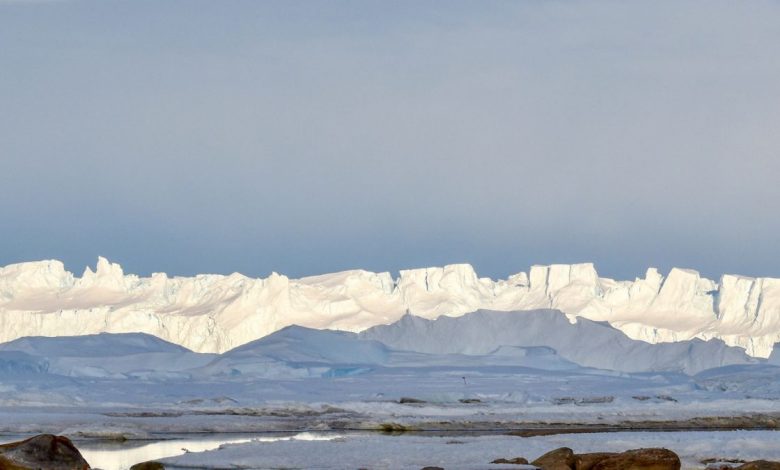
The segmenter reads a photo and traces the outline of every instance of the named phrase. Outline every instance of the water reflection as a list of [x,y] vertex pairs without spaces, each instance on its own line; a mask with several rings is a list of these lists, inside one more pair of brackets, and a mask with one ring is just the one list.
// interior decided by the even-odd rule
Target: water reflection
[[84,441],[76,443],[82,454],[92,467],[104,470],[126,470],[136,463],[180,455],[186,452],[202,452],[216,449],[225,444],[234,444],[252,442],[275,442],[285,440],[328,440],[340,437],[332,434],[299,433],[295,434],[281,434],[257,436],[213,435],[198,437],[175,438],[156,441],[130,441],[124,442]]
[[188,452],[201,452],[215,449],[223,444],[248,442],[252,439],[232,439],[205,438],[201,439],[176,439],[143,443],[134,443],[130,444],[95,442],[77,444],[82,454],[92,467],[107,470],[126,470],[136,463],[179,455]]

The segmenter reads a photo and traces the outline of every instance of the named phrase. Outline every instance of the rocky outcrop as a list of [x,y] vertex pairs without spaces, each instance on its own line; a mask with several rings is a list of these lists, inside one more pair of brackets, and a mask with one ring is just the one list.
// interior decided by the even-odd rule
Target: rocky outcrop
[[650,448],[631,450],[610,456],[596,462],[591,468],[591,470],[679,470],[681,466],[680,458],[673,452],[667,449]]
[[[659,448],[636,449],[620,453],[598,453],[576,454],[569,448],[563,447],[550,451],[530,463],[542,470],[679,470],[681,465],[679,457],[673,452],[667,449]],[[497,459],[491,463],[522,463],[520,462],[512,462],[506,459]],[[764,470],[762,467],[755,470]]]
[[545,470],[572,470],[574,467],[576,458],[574,453],[571,448],[563,447],[551,451],[532,461],[531,464]]
[[595,453],[577,454],[575,457],[574,470],[592,470],[595,465],[602,461],[615,456],[619,454],[615,453],[605,453]]
[[527,459],[521,457],[509,458],[511,459],[503,458],[496,459],[491,462],[493,464],[506,464],[523,465],[527,465],[528,463]]
[[88,470],[90,466],[70,440],[66,437],[46,434],[33,437],[23,441],[0,445],[0,470],[35,470],[39,469],[56,470]]
[[129,470],[165,470],[164,465],[158,462],[154,461],[149,461],[133,465]]
[[425,401],[420,399],[409,397],[402,397],[398,400],[400,404],[422,404],[426,403]]

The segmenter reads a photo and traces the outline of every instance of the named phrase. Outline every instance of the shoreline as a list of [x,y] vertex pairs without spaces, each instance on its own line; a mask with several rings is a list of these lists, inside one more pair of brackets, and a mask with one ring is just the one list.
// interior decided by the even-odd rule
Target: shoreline
[[[213,430],[203,429],[188,431],[177,430],[165,431],[149,431],[145,436],[123,435],[100,435],[89,431],[73,433],[71,439],[81,442],[136,442],[140,443],[219,436],[244,437],[283,437],[306,433],[321,435],[335,435],[339,434],[392,436],[399,435],[439,437],[458,437],[499,436],[532,437],[577,434],[648,432],[664,433],[750,431],[780,431],[780,413],[747,416],[705,417],[676,420],[657,420],[625,421],[616,423],[566,422],[467,422],[450,421],[446,422],[435,422],[427,421],[407,424],[389,423],[374,425],[356,423],[335,425],[327,427],[313,426],[287,427],[283,429],[261,429]],[[0,434],[0,440],[43,433],[40,429],[29,427],[23,430],[3,430]],[[152,418],[142,418],[147,425]]]

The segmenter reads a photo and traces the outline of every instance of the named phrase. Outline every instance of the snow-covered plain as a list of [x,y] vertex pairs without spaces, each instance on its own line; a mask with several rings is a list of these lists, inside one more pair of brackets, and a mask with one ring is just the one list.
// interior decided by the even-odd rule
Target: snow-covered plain
[[[146,334],[104,334],[74,337],[31,337],[0,344],[0,413],[9,413],[0,422],[0,432],[19,432],[19,426],[40,426],[42,431],[56,431],[57,420],[13,416],[20,408],[50,410],[53,416],[89,409],[83,434],[100,433],[100,421],[110,422],[133,435],[158,432],[222,431],[222,415],[234,431],[333,429],[377,429],[388,422],[424,428],[503,427],[546,420],[577,423],[740,415],[775,412],[780,393],[780,368],[715,340],[652,345],[631,339],[606,324],[582,320],[572,325],[562,313],[551,311],[528,312],[477,312],[455,319],[446,317],[433,321],[407,316],[395,324],[359,333],[290,327],[222,354],[196,353]],[[398,403],[403,396],[417,399],[419,403]],[[110,419],[99,418],[105,410],[113,410]]]
[[520,273],[498,281],[478,277],[470,265],[404,270],[395,280],[390,274],[356,270],[293,280],[275,273],[264,279],[252,279],[239,274],[171,278],[159,273],[147,278],[124,274],[121,267],[100,257],[95,270],[88,268],[77,278],[58,261],[20,263],[0,268],[0,342],[27,336],[49,336],[139,332],[148,333],[199,352],[224,352],[293,324],[310,327],[358,331],[399,320],[406,312],[431,320],[442,315],[457,316],[480,309],[510,311],[553,308],[572,316],[608,322],[631,337],[653,343],[697,339],[721,338],[727,345],[744,347],[750,356],[768,358],[774,343],[780,341],[780,279],[724,275],[717,283],[687,269],[672,269],[665,277],[652,267],[641,280],[619,281],[599,277],[592,264],[533,266],[528,273]]
[[438,466],[449,470],[458,469],[508,469],[531,468],[514,465],[498,465],[490,464],[494,459],[524,456],[530,461],[555,448],[570,447],[577,453],[598,452],[617,452],[646,447],[666,447],[681,456],[682,468],[704,469],[702,460],[711,458],[752,460],[765,459],[780,460],[780,448],[777,444],[778,433],[770,431],[733,431],[726,432],[649,433],[645,432],[572,434],[524,438],[501,436],[463,436],[451,437],[405,436],[387,437],[364,435],[320,436],[305,434],[278,440],[223,445],[217,449],[203,453],[188,453],[161,461],[171,468],[332,468],[419,469],[426,466]]
[[[199,353],[144,333],[102,334],[72,337],[24,337],[0,345],[0,434],[57,433],[78,439],[149,439],[191,433],[309,433],[301,436],[232,445],[221,450],[185,454],[171,461],[178,465],[267,468],[279,465],[313,467],[312,455],[321,455],[320,468],[367,465],[373,468],[401,468],[446,463],[445,468],[476,468],[488,457],[534,456],[562,443],[581,451],[618,449],[606,440],[640,448],[655,439],[677,442],[690,458],[721,449],[707,443],[710,435],[653,432],[631,437],[533,437],[484,436],[511,431],[568,430],[586,425],[590,430],[619,429],[702,429],[773,428],[780,417],[780,367],[716,340],[654,345],[631,339],[607,324],[580,318],[573,322],[562,312],[542,310],[529,312],[478,312],[433,320],[407,315],[393,324],[356,333],[291,326],[221,354]],[[733,435],[755,443],[751,457],[775,458],[767,443],[776,440],[776,434],[766,431]],[[413,436],[379,436],[368,431],[410,431],[427,433]],[[148,447],[147,455],[165,457],[171,443]],[[200,451],[217,446],[214,439],[198,444]],[[104,452],[94,454],[104,462],[113,458]],[[326,441],[311,442],[312,432]],[[429,433],[453,433],[445,439]]]

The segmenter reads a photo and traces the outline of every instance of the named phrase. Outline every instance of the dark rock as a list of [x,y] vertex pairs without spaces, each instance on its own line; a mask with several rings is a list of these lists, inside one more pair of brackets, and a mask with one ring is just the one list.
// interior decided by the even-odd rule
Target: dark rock
[[408,397],[401,397],[399,401],[400,404],[417,404],[426,403],[424,400]]
[[608,458],[618,455],[617,453],[588,453],[584,454],[575,454],[575,463],[573,468],[576,470],[590,470],[598,463]]
[[58,470],[89,470],[90,466],[70,440],[66,437],[47,434],[41,434],[23,441],[0,445],[0,469],[17,470],[37,469]]
[[646,401],[651,399],[651,397],[649,396],[645,396],[639,395],[637,396],[632,396],[633,399],[640,401]]
[[613,396],[596,396],[594,397],[582,397],[578,398],[572,397],[564,397],[556,398],[552,399],[552,403],[556,405],[563,405],[574,404],[579,406],[583,405],[598,404],[611,403],[615,400]]
[[575,456],[571,448],[564,447],[548,452],[530,463],[545,470],[573,470],[575,462]]
[[521,457],[516,457],[511,459],[501,458],[492,461],[491,463],[494,464],[509,464],[526,465],[529,463],[528,462],[525,458]]
[[780,470],[780,462],[769,461],[763,460],[756,460],[743,464],[735,469],[742,470]]
[[591,467],[592,470],[679,470],[681,465],[679,457],[673,452],[667,449],[659,448],[648,448],[631,450],[612,456],[600,461]]
[[129,470],[163,470],[165,469],[164,465],[158,462],[154,461],[149,461],[133,465]]
[[473,398],[466,398],[464,399],[459,399],[459,402],[465,404],[470,404],[481,403],[483,402],[479,399]]
[[556,405],[575,404],[577,400],[573,397],[562,397],[558,398],[554,398],[552,399],[552,403]]
[[403,433],[409,430],[403,425],[398,423],[383,423],[379,425],[379,430],[385,433]]
[[593,404],[597,404],[612,403],[614,400],[614,396],[598,396],[594,397],[587,397],[577,400],[576,404],[581,405]]
[[656,395],[656,398],[663,401],[678,402],[678,400],[668,395]]

